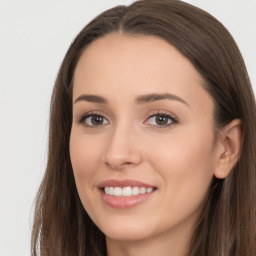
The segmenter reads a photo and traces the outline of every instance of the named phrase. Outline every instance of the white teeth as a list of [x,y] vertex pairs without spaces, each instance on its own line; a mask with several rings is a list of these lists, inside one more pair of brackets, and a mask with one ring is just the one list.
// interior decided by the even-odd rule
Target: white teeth
[[104,191],[106,194],[110,194],[110,187],[106,187],[105,186]]
[[147,188],[146,191],[148,193],[152,192],[153,190],[153,188]]
[[104,190],[105,194],[112,195],[118,197],[122,196],[124,197],[133,196],[141,194],[149,193],[153,191],[153,188],[139,187],[132,187],[128,186],[123,188],[119,187],[104,187]]
[[109,193],[110,195],[114,195],[114,188],[112,187],[109,188]]
[[124,187],[122,191],[122,196],[131,196],[132,195],[132,191],[131,187]]
[[140,194],[140,189],[137,187],[133,187],[132,189],[132,193],[133,195],[137,195]]
[[122,194],[122,188],[118,187],[115,187],[114,190],[114,195],[117,196],[121,196]]
[[146,193],[146,188],[145,187],[141,187],[140,190],[140,194],[142,194]]

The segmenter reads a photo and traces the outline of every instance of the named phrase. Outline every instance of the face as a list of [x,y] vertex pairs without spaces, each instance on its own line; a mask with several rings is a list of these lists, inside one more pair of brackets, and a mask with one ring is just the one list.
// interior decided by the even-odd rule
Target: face
[[73,99],[73,121],[70,140],[70,153],[77,189],[84,208],[95,223],[109,239],[130,241],[176,235],[185,236],[192,230],[200,212],[213,176],[216,159],[217,146],[214,135],[213,112],[213,100],[202,86],[203,80],[192,64],[173,47],[162,39],[151,36],[127,36],[119,34],[110,34],[93,42],[84,52],[77,65],[74,76]]

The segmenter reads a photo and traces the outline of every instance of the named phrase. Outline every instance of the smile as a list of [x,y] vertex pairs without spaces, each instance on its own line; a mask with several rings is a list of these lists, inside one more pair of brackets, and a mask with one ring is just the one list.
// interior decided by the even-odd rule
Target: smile
[[154,188],[152,187],[148,188],[144,187],[134,187],[128,186],[126,187],[122,187],[124,188],[118,187],[104,187],[104,192],[105,194],[114,196],[119,197],[127,197],[139,195],[143,194],[150,193],[152,192]]
[[111,179],[113,180],[108,180],[101,182],[98,186],[103,202],[109,206],[115,208],[119,208],[123,209],[126,208],[130,208],[138,205],[152,197],[157,189],[155,186],[138,181],[134,180],[127,179],[123,180],[119,180]]

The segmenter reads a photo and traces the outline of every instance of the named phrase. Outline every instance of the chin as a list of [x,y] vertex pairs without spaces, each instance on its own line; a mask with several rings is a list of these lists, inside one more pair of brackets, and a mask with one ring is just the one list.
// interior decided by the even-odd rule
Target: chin
[[107,230],[107,232],[103,232],[107,238],[112,239],[110,240],[127,241],[138,241],[146,239],[150,237],[150,234],[148,234],[144,231],[146,230],[135,230],[137,229],[130,230],[132,229],[126,230],[121,230],[113,229],[111,230]]
[[149,225],[142,224],[142,223],[143,222],[134,220],[130,221],[124,218],[123,220],[117,220],[113,222],[103,223],[99,223],[101,224],[97,225],[105,235],[108,238],[113,240],[130,241],[136,241],[145,239],[151,235],[150,229]]

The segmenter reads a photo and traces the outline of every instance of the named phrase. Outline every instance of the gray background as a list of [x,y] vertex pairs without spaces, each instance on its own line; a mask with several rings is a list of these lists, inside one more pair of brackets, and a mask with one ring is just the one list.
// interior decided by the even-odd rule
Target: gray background
[[[86,0],[51,0],[39,1],[25,0],[21,1],[15,0],[0,1],[0,133],[0,256],[14,256],[29,255],[30,233],[31,232],[33,201],[45,168],[47,147],[48,119],[49,106],[51,93],[58,69],[66,51],[71,42],[84,25],[103,10],[118,4],[130,4],[132,0],[96,0],[92,1]],[[222,22],[229,30],[237,42],[244,57],[253,86],[256,92],[256,18],[255,14],[256,8],[256,0],[186,0],[189,2],[208,11]]]

